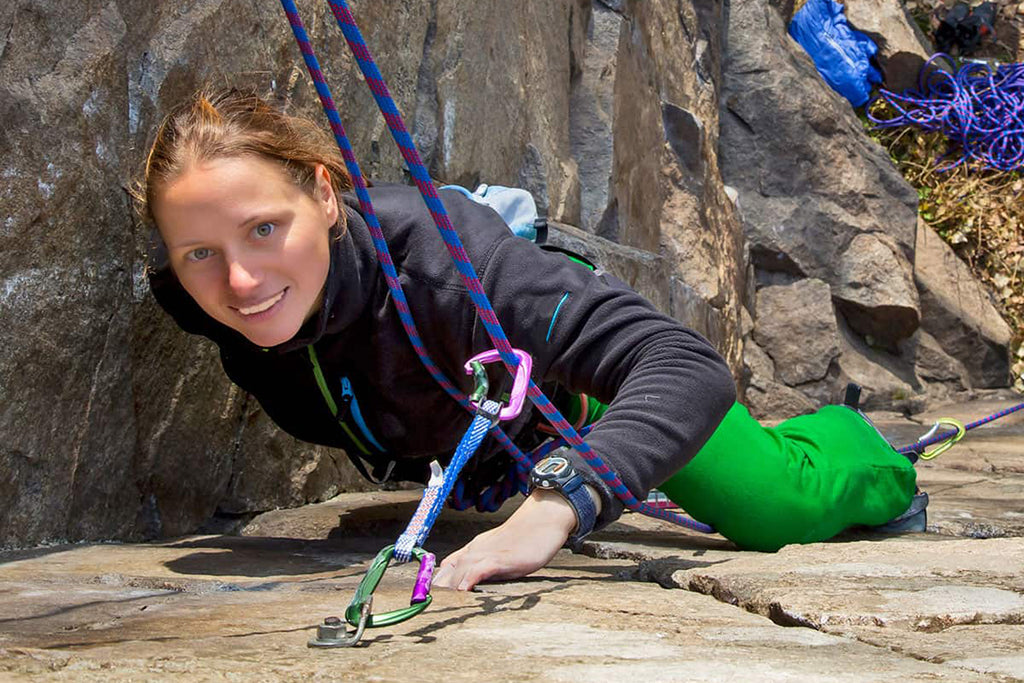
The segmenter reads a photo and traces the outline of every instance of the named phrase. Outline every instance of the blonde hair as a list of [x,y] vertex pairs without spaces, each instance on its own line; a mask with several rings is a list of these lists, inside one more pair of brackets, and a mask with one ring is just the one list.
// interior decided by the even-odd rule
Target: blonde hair
[[[319,126],[307,119],[288,115],[276,109],[256,94],[232,88],[217,91],[201,90],[174,108],[165,118],[157,130],[140,177],[133,185],[131,193],[141,217],[155,225],[152,209],[154,199],[161,188],[197,163],[222,158],[255,156],[278,164],[298,187],[315,197],[315,166],[321,163],[329,172],[331,185],[337,196],[353,187],[342,156],[333,141]],[[339,230],[344,231],[344,211],[339,213]]]

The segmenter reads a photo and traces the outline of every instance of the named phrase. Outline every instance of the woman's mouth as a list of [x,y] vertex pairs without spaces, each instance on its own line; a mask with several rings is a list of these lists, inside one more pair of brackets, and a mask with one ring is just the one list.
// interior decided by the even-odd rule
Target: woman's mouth
[[288,287],[278,293],[264,300],[248,306],[235,308],[241,315],[247,319],[259,319],[268,316],[273,309],[281,302],[287,292]]

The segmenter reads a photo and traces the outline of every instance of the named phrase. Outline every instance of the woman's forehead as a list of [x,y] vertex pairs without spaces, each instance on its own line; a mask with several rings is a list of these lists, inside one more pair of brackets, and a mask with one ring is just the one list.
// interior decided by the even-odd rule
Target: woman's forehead
[[240,209],[252,202],[260,203],[282,201],[293,201],[301,192],[277,164],[253,157],[237,157],[211,160],[194,163],[157,193],[156,202],[158,210],[161,204],[166,208],[173,206],[185,210],[231,210]]

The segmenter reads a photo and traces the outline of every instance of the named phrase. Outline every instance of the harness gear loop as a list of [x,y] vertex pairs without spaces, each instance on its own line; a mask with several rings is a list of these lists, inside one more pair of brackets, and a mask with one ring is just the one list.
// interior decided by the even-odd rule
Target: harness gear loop
[[[532,371],[532,357],[525,351],[513,348],[512,352],[519,361],[515,369],[515,376],[508,405],[502,408],[498,418],[503,421],[513,419],[521,413]],[[464,366],[466,374],[473,374],[477,384],[477,389],[469,399],[479,411],[485,396],[479,396],[481,384],[481,379],[478,367],[482,370],[482,365],[502,360],[500,353],[496,348],[473,356]],[[487,382],[485,373],[482,382]],[[484,383],[484,394],[488,391]]]
[[953,427],[956,431],[932,450],[923,452],[918,456],[922,460],[931,460],[943,453],[962,439],[966,433],[966,429],[963,423],[952,418],[939,418],[928,433],[923,436],[920,440],[924,440],[935,434],[943,425]]
[[432,601],[430,590],[436,559],[434,555],[418,547],[412,549],[412,556],[420,561],[420,567],[408,607],[396,609],[382,614],[373,614],[369,612],[373,595],[387,569],[394,554],[394,544],[385,547],[377,554],[356,590],[353,598],[345,613],[346,622],[358,629],[390,626],[406,620],[422,612]]

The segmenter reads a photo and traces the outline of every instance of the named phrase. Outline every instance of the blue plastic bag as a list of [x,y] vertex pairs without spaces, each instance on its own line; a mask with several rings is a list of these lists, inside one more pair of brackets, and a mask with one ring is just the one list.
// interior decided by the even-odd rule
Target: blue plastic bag
[[806,4],[795,14],[789,26],[789,35],[799,43],[812,58],[818,71],[827,83],[856,107],[864,105],[869,100],[872,83],[882,83],[882,76],[869,60],[879,50],[869,36],[850,27],[843,12],[843,6],[832,0],[807,0]]

